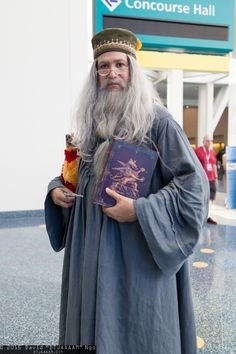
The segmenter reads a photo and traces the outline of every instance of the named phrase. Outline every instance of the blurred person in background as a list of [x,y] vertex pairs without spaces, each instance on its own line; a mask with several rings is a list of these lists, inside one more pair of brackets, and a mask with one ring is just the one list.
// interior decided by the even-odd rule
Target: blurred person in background
[[217,224],[217,222],[210,216],[210,212],[211,206],[216,197],[216,190],[218,183],[218,177],[216,160],[216,156],[214,151],[212,148],[213,142],[213,138],[211,134],[206,134],[203,139],[203,145],[195,149],[195,152],[207,176],[209,183],[210,194],[209,207],[207,222],[207,223],[212,224]]

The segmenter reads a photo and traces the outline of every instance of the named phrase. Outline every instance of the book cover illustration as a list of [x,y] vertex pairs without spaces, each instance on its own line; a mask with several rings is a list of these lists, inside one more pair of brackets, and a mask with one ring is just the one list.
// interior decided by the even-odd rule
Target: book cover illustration
[[103,206],[110,207],[115,205],[115,200],[106,193],[105,188],[107,187],[124,196],[134,199],[136,199],[142,196],[147,196],[152,176],[157,160],[158,155],[157,152],[144,147],[133,144],[131,144],[121,141],[115,140],[110,142],[108,157],[105,163],[104,169],[98,181],[97,185],[95,189],[94,202]]

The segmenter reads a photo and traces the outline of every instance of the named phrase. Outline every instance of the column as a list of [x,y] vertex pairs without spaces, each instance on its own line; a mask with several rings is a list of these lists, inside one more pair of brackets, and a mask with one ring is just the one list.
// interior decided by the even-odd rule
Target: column
[[178,123],[182,128],[183,126],[183,70],[168,70],[167,79],[167,108],[169,112],[173,115],[173,117]]
[[230,66],[229,87],[229,95],[228,114],[228,145],[231,146],[236,146],[236,59],[232,58],[231,58],[230,62]]
[[207,133],[214,134],[211,130],[211,125],[213,117],[213,113],[214,91],[214,84],[212,83],[209,83],[205,84],[201,84],[199,85],[198,94],[198,135],[197,144],[198,146],[202,145],[203,138]]

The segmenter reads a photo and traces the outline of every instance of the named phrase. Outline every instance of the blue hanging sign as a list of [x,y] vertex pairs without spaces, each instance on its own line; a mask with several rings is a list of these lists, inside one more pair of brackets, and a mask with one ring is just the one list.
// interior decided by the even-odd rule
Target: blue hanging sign
[[227,202],[226,204],[227,208],[236,208],[236,146],[227,146],[226,149],[226,176],[227,196]]
[[134,32],[143,43],[143,49],[152,50],[214,54],[224,54],[233,50],[234,18],[234,0],[168,0],[158,1],[148,0],[144,1],[138,0],[95,0],[95,32],[101,31],[102,29],[112,27],[120,27],[128,29]]

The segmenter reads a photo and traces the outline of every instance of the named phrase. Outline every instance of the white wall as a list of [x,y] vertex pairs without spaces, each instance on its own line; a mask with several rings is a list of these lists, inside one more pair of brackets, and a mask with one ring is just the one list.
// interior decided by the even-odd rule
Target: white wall
[[32,210],[43,209],[43,204],[49,180],[60,173],[64,155],[64,136],[70,129],[71,114],[75,101],[87,75],[89,67],[92,61],[92,51],[90,42],[92,35],[92,20],[93,16],[92,7],[93,0],[0,0],[0,211]]
[[28,210],[43,209],[43,204],[49,180],[60,173],[64,155],[64,136],[70,129],[70,123],[71,113],[75,100],[88,72],[91,55],[90,41],[92,33],[92,0],[0,0],[0,150],[0,211]]

